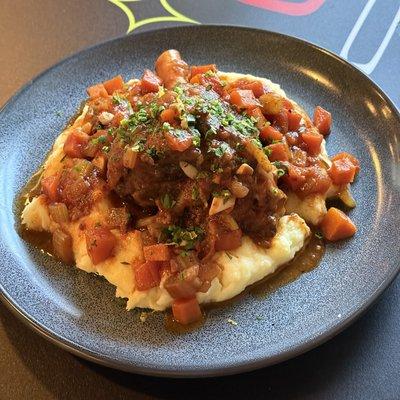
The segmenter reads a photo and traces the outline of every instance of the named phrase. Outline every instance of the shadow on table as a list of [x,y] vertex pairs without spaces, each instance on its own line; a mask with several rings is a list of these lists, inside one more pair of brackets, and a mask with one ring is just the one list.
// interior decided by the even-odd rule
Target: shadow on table
[[[37,378],[56,398],[69,399],[93,398],[98,399],[121,399],[128,398],[141,399],[148,398],[177,399],[181,398],[190,399],[238,398],[238,397],[254,399],[263,398],[279,399],[312,398],[317,395],[323,398],[334,398],[334,388],[338,389],[345,379],[351,375],[356,359],[358,364],[368,364],[368,360],[361,360],[365,346],[373,345],[375,339],[372,333],[389,323],[391,307],[385,307],[383,298],[357,323],[338,336],[322,346],[294,359],[275,366],[244,374],[222,378],[192,379],[182,379],[178,380],[147,377],[112,370],[77,358],[51,344],[35,334],[3,308],[0,315],[8,337],[26,366]],[[382,297],[387,297],[393,286]]]

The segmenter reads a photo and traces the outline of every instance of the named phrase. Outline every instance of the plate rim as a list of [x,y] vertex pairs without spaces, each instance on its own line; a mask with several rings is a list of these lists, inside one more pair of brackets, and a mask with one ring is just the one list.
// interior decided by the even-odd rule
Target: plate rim
[[[251,371],[283,362],[307,352],[323,344],[344,330],[364,314],[389,286],[400,272],[400,264],[398,264],[377,288],[373,294],[359,307],[354,308],[346,318],[333,325],[330,329],[322,331],[306,342],[288,348],[284,351],[271,357],[261,357],[252,361],[247,360],[235,362],[229,365],[203,368],[195,366],[189,369],[154,368],[140,364],[134,364],[111,358],[99,351],[94,352],[56,333],[39,322],[19,306],[5,290],[0,280],[0,301],[20,320],[44,338],[59,347],[86,360],[108,367],[128,372],[151,376],[177,378],[211,377],[231,375]],[[126,39],[171,30],[191,30],[226,29],[238,30],[281,37],[294,41],[304,46],[310,46],[315,50],[326,54],[337,62],[350,68],[365,79],[384,100],[392,110],[400,125],[400,113],[399,109],[379,85],[361,70],[332,51],[307,40],[280,32],[240,25],[220,24],[203,24],[199,25],[180,25],[154,29],[149,29],[144,31],[121,35],[84,48],[61,59],[57,62],[39,73],[24,84],[12,94],[0,109],[0,115],[8,110],[19,97],[42,77],[52,70],[67,62],[99,47]]]

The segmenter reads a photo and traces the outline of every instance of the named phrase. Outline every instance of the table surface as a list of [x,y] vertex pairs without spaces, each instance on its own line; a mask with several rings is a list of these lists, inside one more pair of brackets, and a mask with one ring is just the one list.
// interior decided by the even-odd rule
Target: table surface
[[[69,0],[2,0],[0,7],[0,52],[2,72],[0,76],[0,106],[21,86],[43,70],[63,58],[90,45],[121,35],[168,26],[191,23],[244,25],[286,33],[308,40],[331,50],[354,63],[380,85],[399,108],[400,104],[400,27],[400,0],[361,0],[357,1],[337,0],[217,0],[188,1],[180,0]],[[218,398],[231,397],[287,399],[400,399],[400,279],[396,279],[369,311],[348,329],[327,343],[303,355],[279,365],[232,377],[198,380],[176,380],[145,377],[111,370],[77,358],[41,338],[13,316],[4,306],[0,304],[0,399],[7,399],[119,399],[132,398],[139,399]],[[148,20],[159,16],[168,17],[168,21]]]

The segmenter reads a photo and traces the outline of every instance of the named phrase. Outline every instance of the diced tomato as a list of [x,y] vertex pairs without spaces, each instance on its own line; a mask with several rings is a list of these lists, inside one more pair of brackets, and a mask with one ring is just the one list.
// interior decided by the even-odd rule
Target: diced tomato
[[149,93],[152,92],[158,92],[159,88],[161,84],[161,79],[157,76],[151,71],[147,69],[146,69],[142,77],[141,82],[141,90],[143,94]]
[[42,191],[47,197],[51,202],[56,202],[58,198],[58,188],[59,180],[60,180],[58,175],[53,175],[42,179],[41,183],[42,189]]
[[279,128],[282,133],[285,134],[288,132],[289,127],[288,114],[289,114],[288,110],[284,109],[282,109],[279,113],[274,116],[275,125]]
[[296,192],[302,198],[314,193],[325,193],[331,185],[331,180],[326,170],[318,166],[300,167],[290,164],[288,168],[288,173],[281,179],[288,185],[290,189]]
[[231,87],[231,88],[247,90],[251,90],[256,98],[258,98],[264,94],[266,93],[266,91],[262,82],[258,80],[254,80],[254,81],[247,79],[240,79],[236,81],[235,81]]
[[313,156],[319,154],[323,137],[322,135],[307,130],[301,134],[301,138],[306,145],[307,147],[308,153]]
[[72,158],[84,158],[84,152],[85,148],[89,142],[90,136],[83,132],[79,130],[75,129],[69,135],[64,143],[63,150],[66,155]]
[[122,120],[126,118],[126,116],[124,112],[118,111],[114,114],[114,116],[111,123],[112,126],[117,127],[119,126]]
[[118,75],[113,78],[104,82],[103,83],[104,87],[109,95],[111,95],[115,92],[114,91],[123,89],[124,83],[123,79],[121,75]]
[[230,92],[230,102],[234,105],[240,109],[251,109],[260,106],[260,105],[257,99],[256,99],[252,90],[244,90],[236,89]]
[[196,280],[181,279],[180,273],[181,274],[185,273],[180,272],[178,275],[173,275],[167,278],[164,285],[165,289],[167,290],[171,297],[176,298],[187,298],[195,296],[196,293],[201,284],[201,283],[198,279]]
[[292,110],[288,110],[288,130],[291,131],[296,131],[298,130],[300,126],[300,122],[302,118],[301,114],[300,114],[297,112]]
[[211,64],[207,65],[197,66],[192,66],[190,70],[191,72],[190,76],[193,77],[199,74],[203,74],[209,71],[216,72],[217,70],[217,68],[215,64]]
[[108,93],[106,89],[102,83],[99,83],[88,88],[87,91],[87,92],[91,99],[94,99],[98,97],[107,97],[108,95]]
[[332,120],[331,113],[319,106],[315,107],[313,122],[316,127],[323,136],[324,136],[330,133]]
[[353,164],[349,158],[344,157],[332,161],[332,165],[328,172],[333,182],[338,185],[347,184],[353,182],[356,174],[359,167]]
[[172,311],[174,319],[179,323],[185,325],[195,322],[201,319],[202,315],[200,307],[196,297],[188,299],[179,299],[174,301],[172,305]]
[[107,228],[101,226],[88,229],[85,233],[86,239],[86,243],[87,251],[93,263],[93,264],[97,264],[105,260],[111,256],[115,247],[117,240],[113,233]]
[[153,261],[147,261],[142,264],[138,264],[134,265],[134,273],[136,285],[136,288],[141,291],[150,289],[159,285],[161,280],[160,271],[160,263]]
[[356,233],[357,229],[355,225],[347,215],[340,210],[334,207],[331,207],[326,214],[323,219],[320,226],[323,236],[327,239],[331,241],[335,241],[348,238],[352,236]]
[[193,142],[193,137],[188,134],[184,131],[180,131],[179,135],[172,134],[174,133],[166,132],[164,133],[168,146],[173,150],[177,151],[182,152],[186,150],[191,146]]
[[215,251],[233,250],[237,248],[241,245],[242,231],[239,229],[237,229],[233,231],[228,231],[220,232],[217,234],[217,238],[215,244]]
[[271,153],[268,157],[270,161],[288,161],[290,157],[289,149],[288,148],[286,144],[282,143],[273,143],[267,147],[271,152]]
[[297,191],[302,187],[306,180],[306,177],[304,172],[304,168],[303,168],[289,164],[288,172],[285,176],[284,174],[283,180],[293,191]]
[[157,244],[153,245],[145,246],[143,247],[144,255],[146,261],[168,261],[171,259],[171,255],[169,247],[165,244]]
[[175,118],[177,117],[177,113],[175,109],[171,108],[167,108],[160,113],[160,118],[162,122],[167,122],[171,124],[175,123]]
[[255,118],[257,121],[257,128],[260,130],[265,126],[266,122],[267,122],[265,117],[264,116],[260,107],[257,107],[252,109],[247,112],[248,115]]
[[282,140],[283,136],[283,134],[281,133],[275,128],[270,125],[266,125],[261,129],[260,133],[260,137],[265,140],[267,141]]
[[358,159],[349,153],[345,152],[341,152],[331,158],[332,161],[335,161],[341,159],[348,159],[356,168],[356,175],[360,170],[360,163]]
[[201,74],[197,74],[191,77],[193,78],[190,79],[190,83],[193,84],[200,84],[201,82]]

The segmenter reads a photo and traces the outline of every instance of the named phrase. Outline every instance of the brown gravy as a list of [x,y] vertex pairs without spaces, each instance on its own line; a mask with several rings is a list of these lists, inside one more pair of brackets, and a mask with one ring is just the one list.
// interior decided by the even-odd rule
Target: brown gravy
[[262,280],[252,285],[238,295],[231,299],[222,302],[206,304],[202,307],[204,311],[203,316],[201,320],[187,326],[181,325],[175,321],[170,310],[166,311],[164,320],[165,328],[170,332],[176,334],[185,334],[197,329],[203,325],[207,316],[208,311],[214,309],[228,306],[244,297],[247,292],[257,297],[266,297],[276,291],[281,287],[294,281],[304,273],[308,272],[316,268],[319,264],[325,252],[325,244],[322,238],[313,230],[306,245],[295,257],[292,261],[282,266],[274,273],[266,277]]
[[[174,320],[171,310],[165,311],[164,324],[166,329],[170,332],[176,334],[185,334],[201,327],[204,323],[208,311],[217,308],[225,307],[239,300],[247,293],[249,293],[257,297],[265,297],[271,294],[281,287],[295,280],[304,273],[312,270],[317,267],[325,252],[325,245],[323,241],[316,232],[312,231],[307,244],[295,257],[292,261],[282,266],[274,273],[249,287],[245,291],[231,299],[223,302],[207,304],[203,307],[204,312],[201,320],[189,325],[181,325]],[[47,232],[42,232],[30,231],[24,228],[19,222],[22,211],[28,200],[40,193],[39,185],[42,169],[35,173],[27,184],[21,191],[16,203],[16,212],[19,217],[17,225],[18,232],[22,239],[51,256],[53,256],[53,247],[51,234]]]

